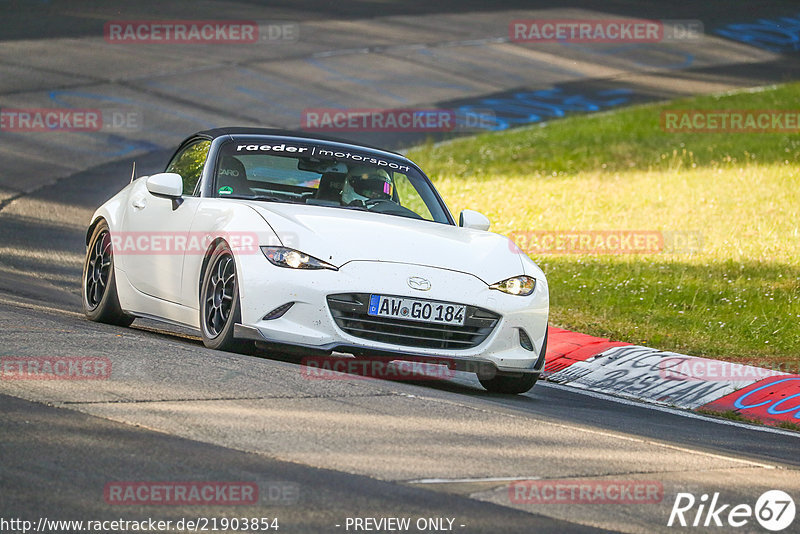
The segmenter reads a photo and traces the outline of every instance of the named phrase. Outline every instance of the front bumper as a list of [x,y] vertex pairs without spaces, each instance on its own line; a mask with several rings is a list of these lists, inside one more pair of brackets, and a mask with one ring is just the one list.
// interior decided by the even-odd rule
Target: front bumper
[[[253,254],[240,262],[240,297],[242,308],[242,325],[237,325],[235,336],[271,344],[289,346],[312,352],[346,352],[364,356],[390,357],[397,356],[450,361],[456,370],[466,370],[490,377],[497,371],[508,373],[539,373],[544,365],[543,348],[545,343],[548,314],[547,280],[537,279],[536,291],[528,297],[512,296],[489,288],[485,282],[469,274],[420,265],[371,261],[351,261],[338,270],[301,271],[275,267]],[[410,343],[389,343],[357,337],[343,330],[337,323],[329,305],[328,296],[345,293],[365,293],[406,296],[410,298],[451,302],[489,311],[499,316],[491,331],[475,346],[459,349],[414,346]],[[424,277],[432,283],[429,291],[412,290],[407,283],[408,277]],[[291,302],[292,306],[280,318],[264,319],[270,311]],[[522,345],[520,330],[529,337],[528,350]]]

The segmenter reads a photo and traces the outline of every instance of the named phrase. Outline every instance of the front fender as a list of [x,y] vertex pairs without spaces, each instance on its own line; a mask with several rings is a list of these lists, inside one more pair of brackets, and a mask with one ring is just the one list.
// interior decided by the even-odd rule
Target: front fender
[[247,281],[250,277],[263,275],[259,268],[260,260],[267,261],[259,247],[264,246],[284,246],[269,224],[253,209],[246,204],[227,199],[204,198],[195,215],[191,230],[193,235],[203,235],[209,244],[204,254],[186,253],[182,278],[182,302],[194,309],[199,310],[200,285],[209,256],[217,242],[224,241],[229,245],[233,253],[236,264],[241,298],[247,287]]
[[[111,233],[122,231],[124,227],[125,206],[133,188],[137,182],[133,182],[125,187],[95,210],[90,220],[85,237],[85,243],[87,247],[94,231],[101,220],[105,220]],[[124,255],[115,257],[115,269],[120,269],[124,270]]]

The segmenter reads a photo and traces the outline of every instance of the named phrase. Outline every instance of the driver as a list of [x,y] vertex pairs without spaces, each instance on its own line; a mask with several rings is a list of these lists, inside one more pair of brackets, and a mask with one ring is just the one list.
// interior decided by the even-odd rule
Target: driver
[[393,191],[393,182],[389,175],[385,170],[376,168],[369,166],[356,166],[348,171],[342,191],[342,200],[344,205],[350,205],[358,201],[362,205],[371,200],[391,200]]

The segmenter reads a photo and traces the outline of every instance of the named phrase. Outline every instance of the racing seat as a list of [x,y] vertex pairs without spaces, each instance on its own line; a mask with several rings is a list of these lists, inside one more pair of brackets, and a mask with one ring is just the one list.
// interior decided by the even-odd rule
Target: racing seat
[[221,162],[217,176],[217,183],[216,185],[217,195],[222,188],[230,188],[233,190],[229,194],[247,196],[254,195],[253,191],[250,189],[245,168],[241,161],[234,157],[230,156],[225,156]]
[[341,203],[342,188],[343,190],[346,173],[334,172],[328,172],[321,175],[318,188],[316,195],[316,199],[337,202]]

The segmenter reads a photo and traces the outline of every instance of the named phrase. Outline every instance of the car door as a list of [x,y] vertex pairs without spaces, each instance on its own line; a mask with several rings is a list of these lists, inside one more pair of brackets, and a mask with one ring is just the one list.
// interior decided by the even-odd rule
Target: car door
[[137,290],[154,297],[180,304],[181,285],[184,253],[192,253],[190,234],[193,219],[201,200],[195,193],[196,186],[205,166],[211,141],[203,139],[186,142],[178,151],[170,162],[165,171],[180,174],[183,181],[183,195],[178,203],[171,199],[153,195],[146,188],[146,179],[141,181],[129,197],[126,212],[125,228],[134,245],[132,250],[126,250],[125,271],[131,283]]

